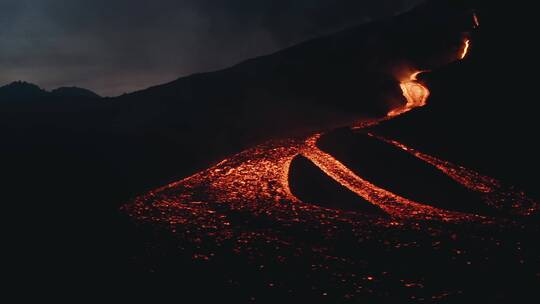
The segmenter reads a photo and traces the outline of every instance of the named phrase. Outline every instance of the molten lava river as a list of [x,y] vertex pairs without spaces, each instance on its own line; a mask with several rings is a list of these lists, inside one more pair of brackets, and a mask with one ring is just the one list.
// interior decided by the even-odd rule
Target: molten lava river
[[[525,249],[538,231],[530,231],[514,221],[512,217],[525,218],[538,211],[539,204],[520,191],[505,186],[498,180],[408,147],[396,141],[367,132],[370,136],[413,156],[443,173],[460,185],[479,194],[486,205],[495,210],[506,210],[509,215],[504,217],[466,213],[440,209],[425,202],[415,201],[392,192],[358,175],[333,156],[318,147],[317,142],[324,134],[319,133],[303,138],[270,141],[228,158],[208,169],[139,197],[121,208],[140,225],[160,233],[148,241],[151,245],[148,254],[154,258],[148,267],[154,271],[175,266],[168,262],[160,262],[160,256],[165,255],[193,258],[193,263],[206,263],[214,266],[218,275],[246,302],[257,302],[261,296],[281,298],[324,299],[334,303],[367,299],[405,300],[422,302],[482,293],[481,289],[469,289],[475,280],[491,280],[490,276],[478,275],[491,267],[500,268],[503,262],[517,275],[526,274],[525,267],[538,276],[538,251],[531,255]],[[327,177],[343,188],[357,195],[364,202],[378,207],[382,212],[377,215],[319,207],[295,196],[288,185],[291,162],[298,156],[304,156]],[[390,112],[386,118],[356,127],[354,132],[364,132],[365,128],[425,105],[430,91],[417,81],[418,71],[400,82],[406,105]],[[160,238],[166,238],[175,245],[160,246]],[[501,272],[500,276],[492,275],[493,280],[499,280],[508,272]],[[463,58],[470,44],[467,39],[464,51],[459,57]],[[238,270],[249,269],[249,275]],[[525,240],[513,237],[520,234]]]

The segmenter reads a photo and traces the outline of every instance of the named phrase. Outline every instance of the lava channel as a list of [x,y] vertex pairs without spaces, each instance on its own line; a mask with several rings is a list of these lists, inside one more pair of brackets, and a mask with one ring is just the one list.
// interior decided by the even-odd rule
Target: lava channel
[[528,216],[540,209],[539,203],[529,197],[522,191],[505,186],[499,180],[479,173],[473,170],[452,163],[421,152],[405,145],[397,141],[378,136],[372,133],[367,134],[394,146],[420,159],[433,166],[451,178],[458,183],[473,191],[482,193],[485,203],[491,207],[497,209],[510,209],[511,212],[519,215]]

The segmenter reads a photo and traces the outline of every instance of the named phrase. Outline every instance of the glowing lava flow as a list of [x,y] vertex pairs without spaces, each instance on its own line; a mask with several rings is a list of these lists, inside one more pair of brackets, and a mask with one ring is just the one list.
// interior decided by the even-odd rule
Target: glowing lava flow
[[[389,117],[394,117],[400,115],[409,111],[415,108],[425,106],[428,98],[429,98],[430,92],[428,88],[418,82],[417,76],[421,73],[426,71],[416,71],[409,75],[409,77],[405,79],[400,82],[400,86],[402,93],[406,100],[406,104],[403,106],[392,110],[386,115]],[[463,59],[467,56],[470,46],[470,39],[466,39],[464,42],[464,46],[459,58]],[[477,28],[479,25],[476,15],[473,15],[474,21]]]
[[[316,142],[322,134],[316,134],[306,139],[294,139],[269,142],[247,150],[225,160],[210,168],[185,179],[149,193],[136,199],[133,204],[126,205],[124,209],[137,218],[172,223],[186,223],[185,215],[196,216],[199,212],[207,216],[212,212],[211,204],[224,204],[232,210],[248,210],[253,214],[281,214],[294,212],[295,208],[314,211],[325,209],[301,201],[292,194],[289,188],[289,167],[294,157],[301,154],[310,160],[327,175],[345,187],[371,203],[379,207],[394,218],[450,221],[455,220],[465,220],[479,217],[439,209],[403,198],[366,181],[355,174],[343,164],[317,147]],[[215,228],[220,220],[211,220]]]
[[505,209],[509,207],[513,213],[526,216],[531,214],[540,208],[540,205],[535,201],[527,197],[525,193],[508,187],[504,187],[501,182],[491,177],[486,176],[469,169],[418,151],[394,140],[387,139],[383,137],[368,133],[368,135],[376,138],[403,150],[433,166],[451,178],[458,183],[471,190],[485,194],[484,198],[484,202],[490,206],[497,209]]
[[141,197],[140,201],[146,201],[145,204],[151,201],[160,203],[162,197],[168,197],[180,205],[186,203],[207,201],[232,204],[232,206],[259,202],[260,211],[264,211],[264,204],[278,203],[283,201],[294,202],[298,201],[291,193],[288,186],[288,176],[289,166],[293,158],[299,153],[302,142],[298,140],[285,140],[283,141],[271,141],[240,153],[219,163],[212,167],[180,181],[151,192],[146,196]]
[[470,45],[470,40],[468,39],[466,39],[464,43],[463,51],[462,52],[460,56],[460,59],[464,59],[468,53],[468,52]]
[[[298,155],[303,155],[329,177],[373,205],[377,206],[394,218],[422,220],[431,220],[435,219],[445,221],[481,219],[479,216],[440,209],[404,198],[373,184],[357,175],[338,160],[318,148],[316,144],[321,134],[315,134],[306,138],[296,138],[268,142],[233,156],[206,170],[137,198],[134,202],[123,207],[126,212],[139,219],[172,224],[197,224],[195,229],[205,229],[209,227],[226,229],[228,221],[213,215],[217,206],[231,210],[244,210],[253,215],[263,214],[273,215],[275,219],[284,218],[294,221],[299,221],[300,217],[293,215],[300,210],[309,210],[310,216],[322,210],[339,214],[342,211],[331,211],[302,201],[293,195],[289,187],[289,168],[292,160]],[[520,214],[527,215],[537,209],[538,205],[530,200],[521,192],[504,190],[498,181],[473,171],[416,151],[395,141],[379,138],[389,144],[396,146],[439,169],[459,183],[472,190],[485,194],[487,203],[496,208],[500,208],[510,199],[515,210]],[[393,110],[385,117],[359,124],[355,129],[372,126],[418,107],[425,105],[430,93],[428,89],[417,81],[417,76],[424,71],[417,71],[410,74],[400,85],[407,102],[404,106]],[[470,43],[467,38],[461,58],[466,56]]]
[[417,76],[424,71],[417,71],[412,73],[408,78],[400,83],[400,87],[405,98],[407,102],[404,106],[395,109],[386,114],[390,117],[397,116],[409,111],[414,108],[419,107],[425,106],[428,98],[430,94],[429,90],[421,84],[417,82]]
[[371,203],[379,207],[393,217],[398,218],[421,219],[437,219],[446,221],[453,220],[461,220],[473,218],[473,216],[460,213],[447,211],[416,202],[402,197],[381,188],[359,177],[343,164],[330,155],[317,148],[316,143],[320,136],[319,134],[313,136],[306,141],[306,147],[302,150],[302,154],[309,159],[326,174],[339,183],[350,190]]

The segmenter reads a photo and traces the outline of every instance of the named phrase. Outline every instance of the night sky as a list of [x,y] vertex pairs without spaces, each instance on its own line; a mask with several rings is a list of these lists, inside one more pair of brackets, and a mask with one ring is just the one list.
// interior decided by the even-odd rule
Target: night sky
[[312,37],[371,20],[378,17],[392,15],[410,8],[421,0],[294,0],[128,0],[0,0],[0,86],[16,80],[23,80],[35,83],[47,89],[63,86],[79,86],[91,89],[104,96],[112,96],[166,82],[192,73],[215,70],[226,67],[248,58],[269,53]]

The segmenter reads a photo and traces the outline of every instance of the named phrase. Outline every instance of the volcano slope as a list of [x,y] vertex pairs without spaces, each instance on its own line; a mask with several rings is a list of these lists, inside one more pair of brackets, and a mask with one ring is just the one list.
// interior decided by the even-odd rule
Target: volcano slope
[[[17,167],[32,162],[28,167],[39,167],[33,172],[46,172],[41,180],[58,180],[76,193],[83,190],[82,183],[74,181],[83,179],[124,199],[143,191],[192,174],[213,164],[230,155],[270,139],[309,134],[318,130],[352,123],[360,117],[380,117],[404,101],[399,84],[403,73],[409,77],[410,70],[429,69],[436,63],[452,60],[462,46],[463,34],[472,24],[469,10],[442,3],[425,5],[403,15],[376,21],[301,43],[276,53],[248,60],[223,70],[186,76],[165,84],[113,98],[102,99],[82,107],[76,98],[60,106],[54,106],[61,101],[36,102],[23,105],[1,103],[0,122],[7,127],[0,130],[9,143],[6,158],[19,160],[12,170],[23,182],[25,177]],[[31,159],[16,157],[29,150],[36,151]],[[44,107],[54,109],[41,116]],[[67,161],[77,165],[63,166]],[[44,190],[55,188],[47,184]],[[51,144],[43,142],[46,137]],[[57,175],[50,179],[51,172]]]
[[[452,302],[529,300],[537,296],[534,289],[539,279],[539,250],[536,240],[539,230],[537,221],[539,206],[535,199],[499,180],[465,167],[459,162],[445,160],[432,149],[424,151],[417,145],[407,146],[395,138],[417,138],[407,133],[417,122],[409,117],[439,115],[454,104],[440,102],[434,95],[425,106],[425,94],[410,94],[404,90],[403,94],[407,102],[389,112],[390,116],[357,124],[352,128],[269,141],[228,157],[210,168],[141,196],[122,208],[137,224],[137,228],[147,236],[148,247],[139,258],[142,268],[169,277],[172,285],[192,278],[185,273],[186,266],[197,270],[219,287],[202,283],[220,291],[220,297],[245,302],[303,301],[336,303],[365,301],[382,302]],[[455,48],[454,59],[469,60],[466,54],[473,51],[474,39],[465,39],[463,48]],[[452,78],[447,74],[454,64],[431,71],[432,77]],[[422,87],[416,86],[413,90],[429,87],[431,82],[421,77]],[[425,148],[436,140],[424,136]],[[403,81],[412,81],[414,77],[405,77]]]

